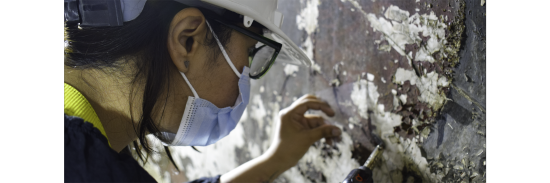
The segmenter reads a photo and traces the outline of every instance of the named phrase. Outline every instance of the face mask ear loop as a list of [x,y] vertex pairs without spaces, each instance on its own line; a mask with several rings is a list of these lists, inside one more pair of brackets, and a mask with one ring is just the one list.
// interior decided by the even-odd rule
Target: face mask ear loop
[[183,77],[186,82],[190,88],[192,92],[195,97],[195,98],[199,98],[198,94],[197,93],[188,80],[184,73],[180,72],[180,73]]
[[212,34],[217,42],[223,55],[230,66],[237,76],[238,78],[239,76],[240,79],[241,75],[235,67],[231,61],[222,45],[215,33],[213,31],[210,25],[206,19],[205,21],[209,29],[212,33]]

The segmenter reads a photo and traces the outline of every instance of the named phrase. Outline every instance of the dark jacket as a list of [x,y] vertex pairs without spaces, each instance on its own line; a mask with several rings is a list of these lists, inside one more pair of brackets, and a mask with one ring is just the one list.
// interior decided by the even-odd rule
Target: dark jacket
[[[140,166],[136,160],[129,155],[117,152],[111,149],[106,138],[102,135],[100,131],[91,124],[78,117],[64,115],[65,125],[64,168],[64,174],[65,182],[156,182],[154,178]],[[208,177],[190,181],[193,183],[216,183],[221,175],[213,177]]]

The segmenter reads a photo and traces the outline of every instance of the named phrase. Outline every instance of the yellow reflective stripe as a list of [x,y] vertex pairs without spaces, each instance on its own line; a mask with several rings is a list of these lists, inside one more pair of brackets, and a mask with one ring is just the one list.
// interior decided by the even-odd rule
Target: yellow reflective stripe
[[93,126],[98,129],[101,133],[107,140],[110,146],[111,146],[109,142],[108,138],[102,125],[97,115],[91,105],[83,95],[77,90],[73,87],[66,83],[64,83],[64,113],[70,116],[74,116],[82,118],[84,121],[92,123]]

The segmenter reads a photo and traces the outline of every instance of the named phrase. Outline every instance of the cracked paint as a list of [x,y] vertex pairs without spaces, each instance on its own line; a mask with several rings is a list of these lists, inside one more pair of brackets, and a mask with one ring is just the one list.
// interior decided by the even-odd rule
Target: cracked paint
[[395,77],[395,83],[403,84],[406,81],[410,81],[410,85],[416,85],[419,89],[421,93],[420,101],[425,102],[433,106],[437,110],[445,103],[446,97],[444,93],[440,92],[439,87],[445,87],[449,84],[445,77],[438,77],[438,74],[434,72],[427,73],[426,75],[420,78],[416,76],[415,72],[410,70],[406,70],[402,68],[398,68]]

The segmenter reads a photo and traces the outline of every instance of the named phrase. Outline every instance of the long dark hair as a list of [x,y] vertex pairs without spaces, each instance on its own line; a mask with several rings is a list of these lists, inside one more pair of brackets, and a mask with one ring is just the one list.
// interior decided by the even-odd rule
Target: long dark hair
[[[164,101],[164,106],[160,102],[165,92],[169,91],[170,85],[169,69],[174,66],[167,48],[168,30],[173,17],[182,9],[190,7],[177,2],[161,0],[148,0],[141,14],[135,19],[117,27],[80,27],[76,24],[69,25],[65,24],[65,65],[77,69],[118,69],[122,71],[121,65],[125,65],[130,59],[135,67],[135,71],[129,74],[133,78],[130,84],[132,88],[130,95],[130,102],[135,97],[137,91],[143,90],[141,116],[136,118],[132,115],[131,120],[138,119],[138,124],[133,126],[138,139],[133,142],[138,156],[145,165],[149,155],[153,151],[146,138],[147,133],[153,134],[161,140],[165,140],[157,127],[160,121],[155,122],[152,115],[160,112],[162,122],[167,96]],[[229,41],[232,30],[213,21],[209,21],[213,30],[217,35],[224,48]],[[211,56],[209,65],[215,65],[216,58],[220,55],[220,51],[211,34],[207,34],[203,41],[208,48]],[[210,15],[215,13],[199,8],[208,20]],[[172,163],[177,168],[170,154],[169,148],[164,147]],[[132,101],[130,103],[130,113],[132,114]]]

